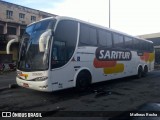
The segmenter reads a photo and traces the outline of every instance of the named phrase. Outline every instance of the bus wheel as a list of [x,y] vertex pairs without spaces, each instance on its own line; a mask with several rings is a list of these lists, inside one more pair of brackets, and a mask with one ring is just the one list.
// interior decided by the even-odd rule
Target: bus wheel
[[82,71],[82,73],[81,71],[77,77],[76,84],[76,89],[79,91],[84,91],[88,89],[90,84],[91,84],[91,76],[89,72],[88,71],[86,72],[87,71]]
[[138,69],[137,77],[138,79],[142,77],[143,73],[143,72],[141,65]]
[[143,77],[145,77],[147,75],[148,71],[148,67],[146,66],[145,65],[143,73]]

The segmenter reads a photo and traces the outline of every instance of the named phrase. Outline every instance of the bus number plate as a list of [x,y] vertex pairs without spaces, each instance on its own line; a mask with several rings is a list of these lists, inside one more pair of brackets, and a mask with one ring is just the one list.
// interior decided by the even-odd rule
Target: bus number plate
[[30,86],[26,83],[23,83],[23,87],[29,88],[28,87]]

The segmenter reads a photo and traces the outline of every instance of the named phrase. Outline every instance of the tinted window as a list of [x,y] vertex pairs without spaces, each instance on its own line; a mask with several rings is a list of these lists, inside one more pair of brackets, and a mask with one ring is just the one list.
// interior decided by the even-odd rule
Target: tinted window
[[90,26],[83,24],[81,24],[80,31],[80,45],[93,45],[93,46],[97,45],[97,36],[96,29]]
[[142,40],[139,39],[139,46],[138,44],[139,50],[145,51],[143,50],[145,50],[146,42]]
[[52,52],[52,68],[56,68],[60,67],[64,65],[69,61],[73,54],[76,46],[77,36],[78,23],[77,22],[66,20],[64,20],[59,22],[55,32],[54,43],[53,41]]
[[155,51],[154,50],[153,43],[149,43],[148,51],[149,50],[151,52]]
[[99,45],[102,46],[112,47],[112,36],[110,32],[103,30],[98,30],[99,41]]
[[125,42],[125,48],[128,49],[132,49],[133,47],[132,48],[133,44],[133,39],[129,37],[125,36],[124,38]]
[[153,49],[152,48],[153,44],[147,41],[143,41],[143,47],[141,46],[144,51],[152,51]]
[[141,50],[146,51],[148,51],[148,42],[140,40],[140,44]]
[[134,39],[133,42],[133,46],[134,50],[140,50],[139,41],[138,39]]
[[48,19],[50,20],[47,20],[40,22],[37,23],[34,28],[34,31],[45,30],[51,28],[54,24],[55,21]]
[[114,47],[120,48],[124,48],[123,36],[115,33],[113,35]]
[[[18,65],[18,69],[26,71],[32,71],[47,70],[49,67],[49,49],[47,48],[50,48],[51,35],[48,35],[49,31],[52,27],[49,26],[54,26],[53,24],[57,21],[54,19],[48,19],[46,20],[40,21],[36,23],[34,23],[27,27],[21,39],[20,43],[19,60]],[[22,26],[23,28],[25,27],[23,26]],[[47,21],[48,23],[45,22]]]

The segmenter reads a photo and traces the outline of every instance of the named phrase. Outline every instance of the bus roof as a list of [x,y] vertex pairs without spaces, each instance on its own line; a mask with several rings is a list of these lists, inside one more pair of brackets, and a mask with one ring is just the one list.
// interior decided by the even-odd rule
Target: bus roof
[[70,17],[62,16],[56,16],[54,17],[50,17],[42,19],[38,21],[32,23],[27,26],[29,26],[35,23],[45,20],[50,19],[65,20],[71,20],[79,22],[90,25],[96,27],[107,30],[111,32],[114,32],[120,34],[125,35],[129,37],[131,37],[142,40],[152,43],[154,43],[152,41],[148,40],[135,36],[130,35],[126,33],[120,32],[120,31],[105,27],[101,25],[96,24],[88,22],[78,19]]

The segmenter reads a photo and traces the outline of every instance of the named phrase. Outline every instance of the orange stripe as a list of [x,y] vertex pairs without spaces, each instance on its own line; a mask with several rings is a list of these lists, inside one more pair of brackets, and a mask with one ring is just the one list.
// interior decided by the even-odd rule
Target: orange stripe
[[28,74],[19,74],[19,75],[24,77],[28,77]]
[[103,68],[112,67],[116,66],[117,61],[100,61],[95,58],[93,64],[95,68]]

